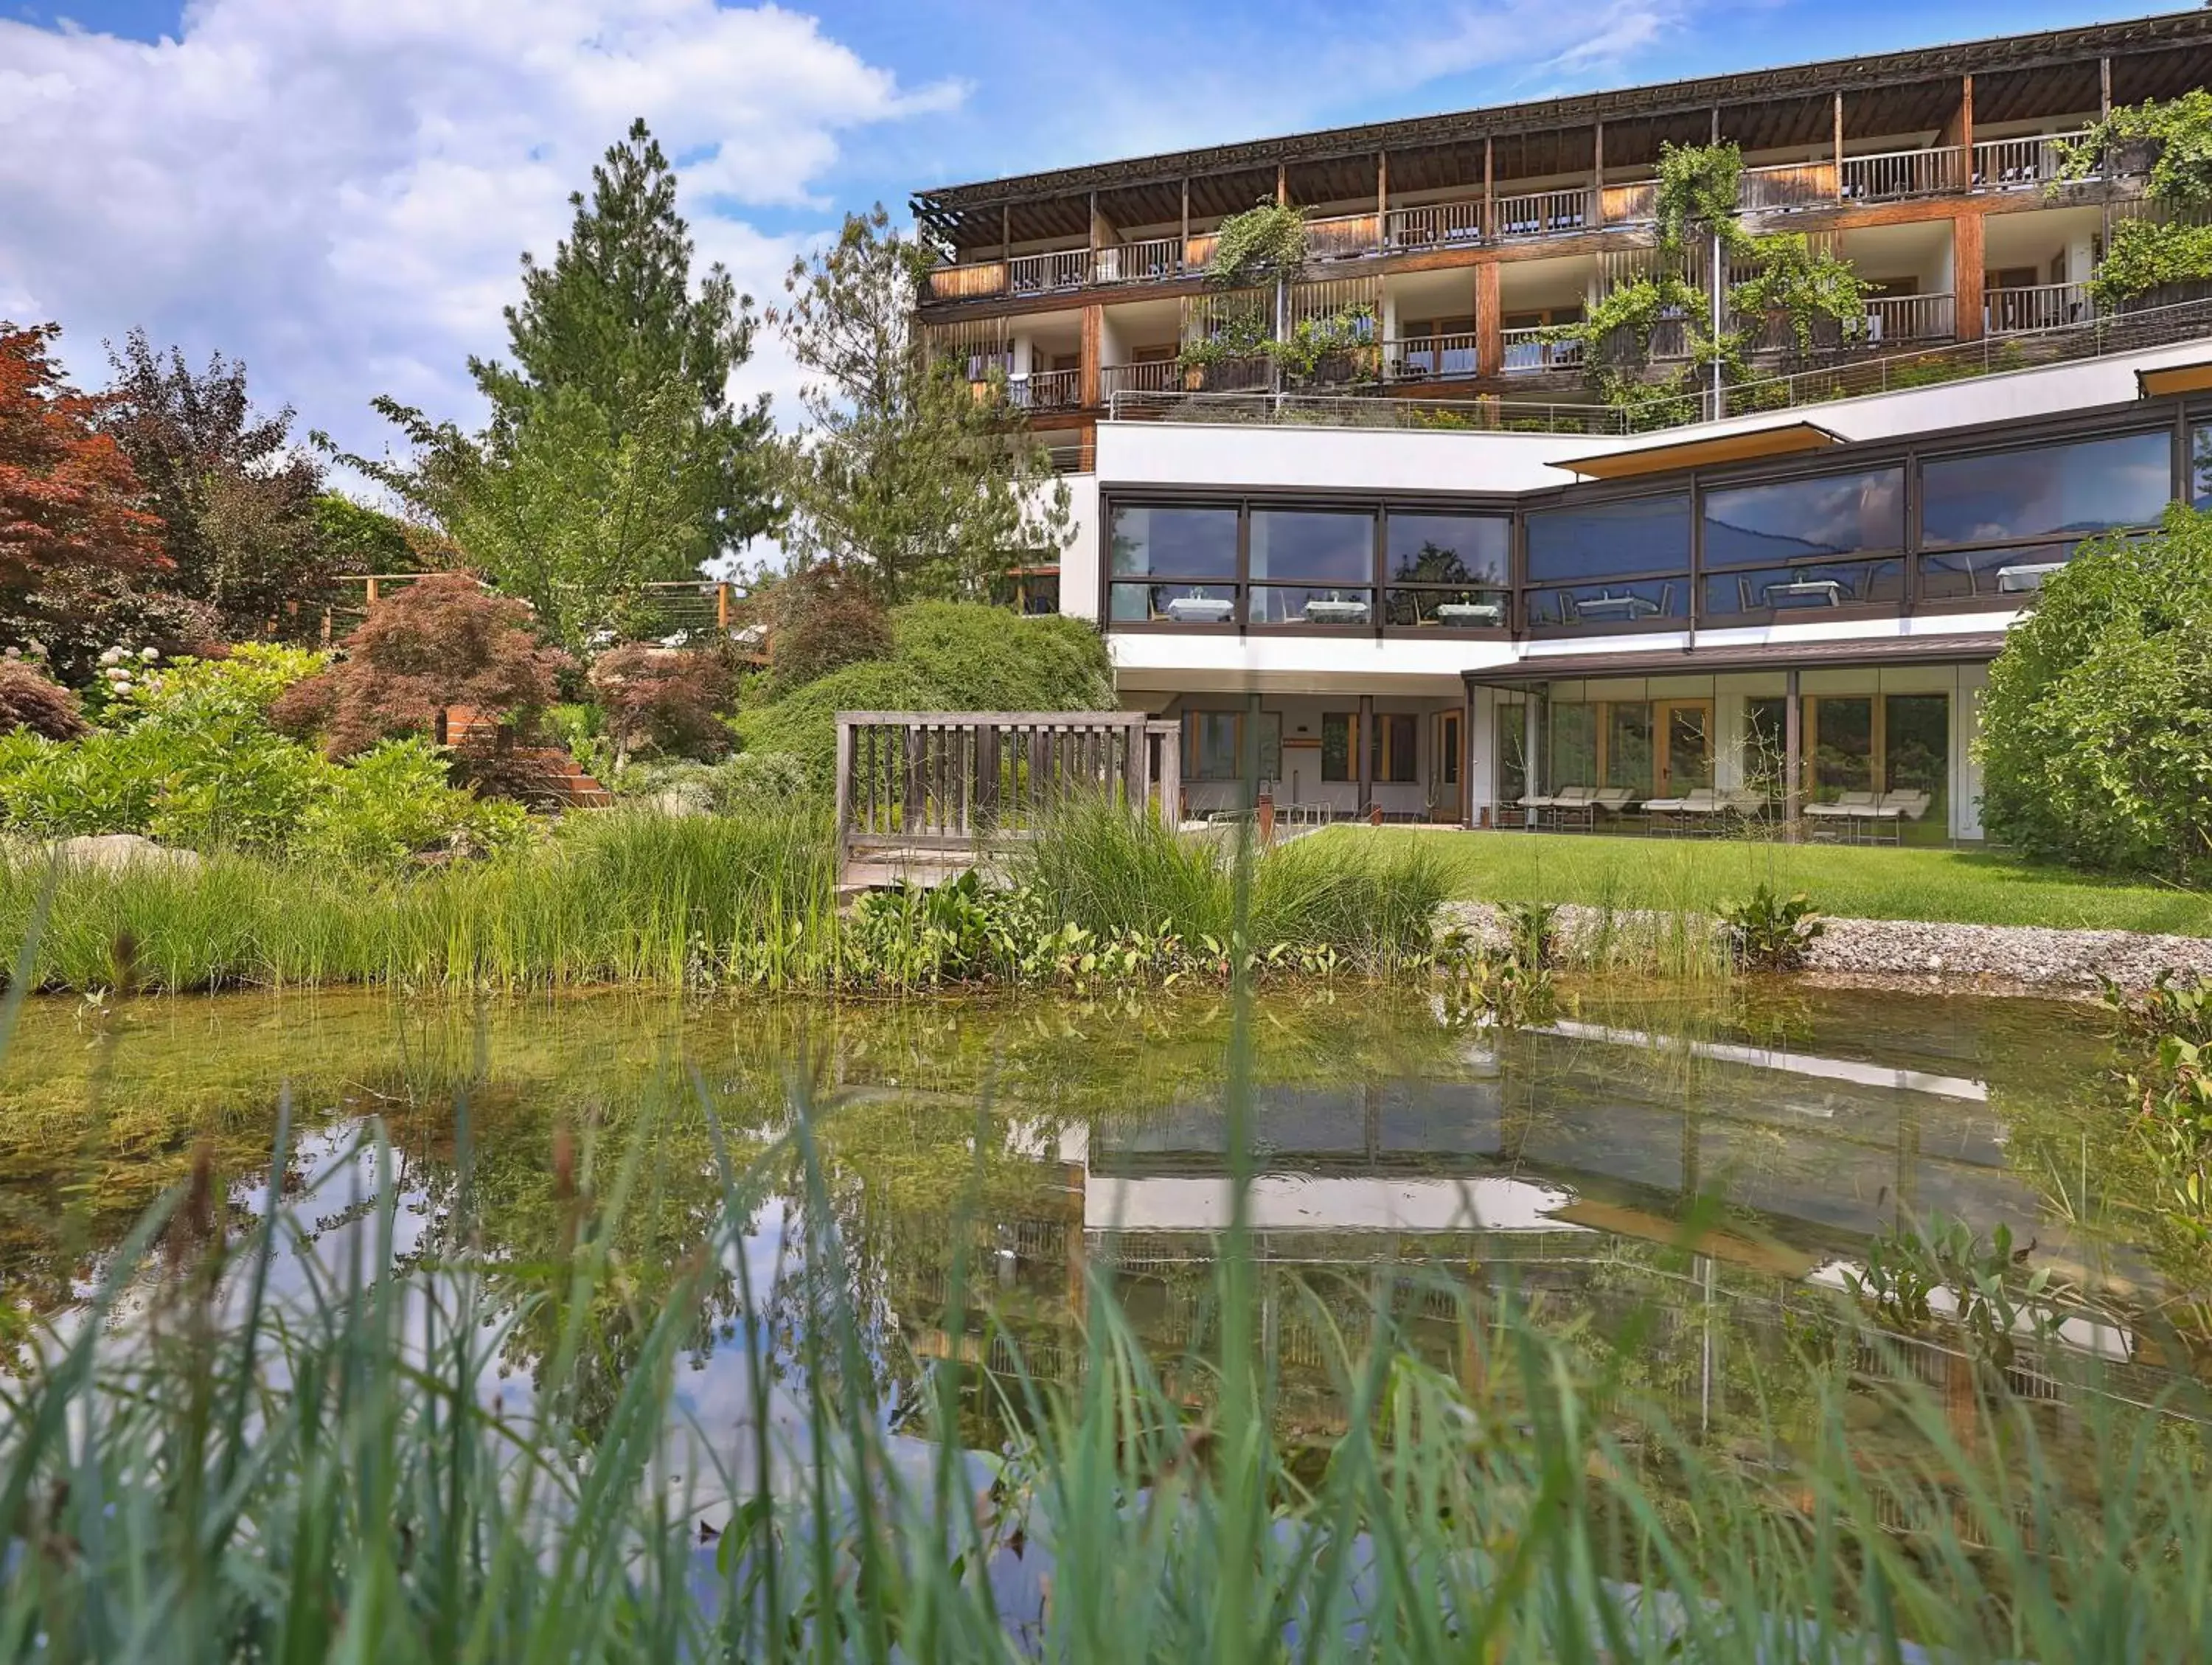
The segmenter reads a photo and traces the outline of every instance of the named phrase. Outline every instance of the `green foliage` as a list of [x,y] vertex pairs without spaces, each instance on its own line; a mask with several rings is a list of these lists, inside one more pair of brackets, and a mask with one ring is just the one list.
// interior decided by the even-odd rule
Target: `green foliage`
[[799,757],[820,790],[831,787],[835,764],[835,714],[841,709],[993,710],[1097,710],[1115,707],[1110,662],[1099,634],[1085,623],[1061,615],[1017,617],[1002,609],[972,604],[925,602],[897,609],[892,617],[893,645],[890,657],[848,665],[740,713],[736,724],[746,748]]
[[1826,921],[1804,891],[1782,896],[1763,881],[1747,901],[1724,904],[1720,915],[1734,963],[1741,968],[1770,970],[1791,969],[1802,964],[1812,943],[1826,933]]
[[2083,546],[2063,569],[2048,576],[2034,609],[2012,629],[1991,670],[1977,745],[1984,775],[1984,822],[1993,834],[2029,854],[2105,872],[2150,874],[2185,884],[2212,877],[2212,517],[2179,505],[2169,507],[2158,536],[2136,541],[2112,538]]
[[411,738],[380,743],[342,767],[327,769],[289,844],[294,855],[358,868],[391,867],[424,853],[489,854],[519,846],[527,837],[528,813],[519,803],[481,798],[451,785],[443,751],[422,738]]
[[2116,1020],[2124,1061],[2117,1073],[2118,1083],[2135,1113],[2134,1131],[2154,1175],[2157,1211],[2199,1255],[2212,1249],[2212,980],[2199,976],[2185,985],[2163,971],[2146,994],[2132,1000],[2109,981],[2102,990],[2103,1005]]
[[2153,151],[2147,182],[2148,196],[2179,208],[2191,209],[2212,205],[2212,92],[2198,86],[2170,100],[2147,100],[2137,105],[2115,107],[2106,117],[2063,148],[2058,174],[2050,189],[2054,192],[2064,185],[2111,167],[2117,151],[2131,145],[2144,145]]
[[87,727],[76,697],[45,673],[40,665],[18,658],[0,659],[0,736],[22,731],[52,740],[67,740],[82,736]]
[[1729,294],[1729,308],[1754,331],[1768,319],[1779,317],[1788,325],[1800,352],[1809,354],[1814,344],[1814,325],[1823,318],[1854,333],[1863,327],[1865,299],[1870,286],[1859,278],[1850,263],[1825,250],[1816,252],[1804,234],[1778,234],[1753,240],[1759,265],[1752,276],[1735,285]]
[[[681,487],[656,500],[651,574],[688,578],[702,562],[773,529],[778,520],[769,461],[773,439],[765,395],[748,406],[732,403],[729,380],[750,357],[756,323],[751,305],[719,262],[693,282],[694,244],[677,209],[678,174],[641,118],[593,168],[591,194],[572,193],[573,225],[549,264],[522,256],[524,301],[505,310],[514,366],[471,359],[469,368],[495,411],[492,434],[508,436],[541,473],[548,443],[564,449],[580,442],[589,456],[652,459],[641,473],[615,464],[611,475],[639,490],[655,482],[651,468],[663,466]],[[562,439],[535,443],[527,430],[549,419]],[[611,517],[629,500],[613,495],[602,500]],[[580,530],[588,495],[568,510]]]
[[1218,289],[1237,289],[1297,269],[1304,263],[1306,249],[1306,212],[1304,209],[1263,200],[1252,208],[1223,219],[1217,230],[1215,245],[1206,269],[1206,282]]
[[824,562],[868,584],[888,603],[924,599],[981,599],[1010,567],[1055,557],[1070,537],[1069,495],[1018,408],[914,334],[914,298],[933,261],[929,252],[896,230],[879,204],[867,216],[848,216],[836,242],[787,274],[787,305],[771,314],[807,380],[800,398],[811,429],[781,449],[781,479],[793,516],[783,545],[803,565]]
[[[2015,1250],[2009,1228],[1999,1222],[1985,1238],[1965,1221],[1938,1215],[1920,1230],[1885,1234],[1869,1244],[1863,1269],[1844,1271],[1846,1287],[1871,1308],[1882,1323],[1905,1334],[1922,1334],[1941,1327],[1963,1334],[1978,1358],[2002,1370],[2014,1361],[2017,1337],[2022,1334],[2042,1339],[2055,1332],[2059,1319],[2051,1303],[2054,1280],[2046,1267],[2021,1279],[2014,1270],[2035,1248],[2033,1242]],[[1940,1318],[1933,1298],[1940,1291],[1951,1297]]]
[[421,564],[416,543],[425,536],[425,530],[359,502],[337,492],[326,490],[315,499],[314,513],[319,537],[335,562],[343,571],[362,574],[397,574],[416,571]]
[[1742,159],[1740,147],[1732,142],[1689,146],[1662,141],[1656,172],[1655,211],[1659,244],[1662,252],[1679,252],[1697,239],[1718,234],[1729,252],[1739,252],[1751,242],[1737,220]]
[[2110,307],[2171,285],[2212,282],[2212,225],[2145,219],[2122,220],[2112,226],[2106,254],[2089,280],[2089,290],[2095,301]]

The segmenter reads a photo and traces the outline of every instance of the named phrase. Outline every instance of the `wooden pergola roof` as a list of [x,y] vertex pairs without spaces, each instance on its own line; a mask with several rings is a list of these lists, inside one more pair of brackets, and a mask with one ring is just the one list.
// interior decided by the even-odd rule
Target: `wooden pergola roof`
[[1388,152],[1393,191],[1418,191],[1480,183],[1485,142],[1493,146],[1495,178],[1534,178],[1589,167],[1595,125],[1602,122],[1607,168],[1653,163],[1662,142],[1698,143],[1709,137],[1716,111],[1723,134],[1751,151],[1831,142],[1835,93],[1844,94],[1847,137],[1937,129],[1957,105],[1959,76],[1974,75],[1976,121],[1984,125],[2060,110],[2094,110],[2100,99],[2099,58],[2113,58],[2112,95],[2116,104],[2170,97],[2206,81],[2212,68],[2212,11],[2195,10],[2143,18],[1308,132],[917,191],[910,199],[918,223],[961,246],[1085,235],[1091,196],[1116,224],[1162,224],[1180,218],[1186,179],[1194,219],[1234,213],[1273,194],[1277,167],[1285,169],[1291,200],[1314,204],[1372,197],[1376,154]]

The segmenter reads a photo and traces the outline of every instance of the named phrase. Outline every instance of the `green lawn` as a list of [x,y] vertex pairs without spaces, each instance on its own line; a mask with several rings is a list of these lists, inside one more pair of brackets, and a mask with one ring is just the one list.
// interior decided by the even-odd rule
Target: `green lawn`
[[1458,896],[1489,901],[1534,901],[1710,911],[1766,882],[1784,891],[1804,890],[1824,912],[1835,915],[1959,922],[2119,929],[2212,937],[2212,896],[2137,882],[2111,881],[1991,854],[1947,849],[1796,845],[1733,840],[1699,841],[1498,831],[1474,832],[1395,827],[1332,829],[1316,836],[1347,840],[1421,840],[1447,863]]

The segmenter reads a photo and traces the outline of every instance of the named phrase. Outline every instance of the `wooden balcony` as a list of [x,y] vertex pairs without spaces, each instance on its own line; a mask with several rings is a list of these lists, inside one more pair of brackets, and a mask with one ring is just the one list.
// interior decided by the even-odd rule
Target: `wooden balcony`
[[1866,344],[1877,347],[1952,339],[1957,333],[1954,295],[1944,293],[1875,297],[1866,301]]
[[[2057,134],[2037,135],[1978,143],[1973,147],[1971,187],[1976,192],[2040,190],[2058,179],[2065,146],[2087,137],[2087,130],[2074,130]],[[2093,168],[2084,179],[2101,179],[2101,169]]]
[[1033,372],[1024,376],[1010,378],[1006,386],[1008,403],[1030,411],[1075,410],[1081,406],[1081,373],[1075,369]]
[[1753,214],[1784,213],[1814,208],[1833,208],[1838,197],[1838,173],[1834,162],[1789,164],[1746,168],[1741,177],[1738,200],[1742,211]]
[[1577,339],[1555,339],[1547,326],[1501,331],[1503,368],[1507,374],[1528,374],[1579,369],[1584,359],[1583,343]]
[[1473,332],[1454,332],[1386,341],[1383,344],[1383,360],[1386,379],[1399,382],[1470,380],[1480,374],[1479,336]]
[[2096,313],[2086,284],[2063,283],[2040,285],[1990,289],[1984,294],[1985,329],[1991,334],[2006,335],[2051,329],[2090,320]]
[[1841,166],[1840,197],[1845,203],[1858,204],[1905,199],[1961,191],[1967,182],[1967,157],[1964,146],[1943,146],[1844,157]]

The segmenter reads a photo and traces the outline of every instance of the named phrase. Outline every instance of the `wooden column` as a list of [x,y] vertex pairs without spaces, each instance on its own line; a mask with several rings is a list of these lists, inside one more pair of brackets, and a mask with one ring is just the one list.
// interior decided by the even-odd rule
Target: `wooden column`
[[1362,695],[1359,699],[1355,720],[1357,726],[1358,811],[1363,815],[1367,814],[1372,801],[1374,760],[1372,744],[1374,702],[1372,695]]
[[1276,188],[1275,194],[1278,205],[1287,205],[1288,200],[1286,164],[1279,163],[1276,172]]
[[1838,91],[1832,95],[1832,152],[1835,172],[1835,194],[1839,201],[1844,194],[1844,165],[1845,154],[1844,122],[1843,94]]
[[1605,200],[1603,123],[1599,119],[1594,123],[1592,222],[1601,228],[1605,222]]
[[2100,59],[2100,120],[2109,117],[2112,109],[2111,61],[2108,56]]
[[1091,303],[1083,307],[1081,327],[1081,361],[1079,371],[1079,401],[1087,409],[1102,403],[1103,304]]
[[1785,840],[1795,842],[1801,840],[1803,802],[1802,712],[1800,690],[1801,673],[1794,668],[1787,672],[1785,684],[1784,811]]
[[1953,283],[1955,332],[1960,340],[1980,339],[1984,332],[1984,218],[1979,213],[1962,213],[1954,216]]
[[1377,175],[1376,198],[1377,221],[1376,243],[1377,249],[1386,249],[1389,183],[1388,156],[1387,149],[1377,153]]
[[1970,74],[1961,77],[1960,102],[1939,130],[1936,142],[1938,149],[1960,147],[1962,153],[1960,161],[1954,165],[1950,183],[1953,188],[1966,189],[1972,182],[1973,131],[1973,79]]
[[1004,261],[1011,258],[1010,206],[1001,205],[1001,248],[1000,259]]
[[1486,241],[1495,235],[1494,191],[1494,140],[1486,136],[1484,143],[1482,237]]
[[1181,182],[1181,231],[1182,243],[1178,253],[1178,268],[1187,268],[1189,262],[1190,223],[1190,199],[1189,179],[1186,175]]
[[1500,305],[1500,265],[1495,259],[1486,259],[1474,268],[1475,283],[1474,316],[1478,376],[1491,377],[1503,375],[1502,317]]

